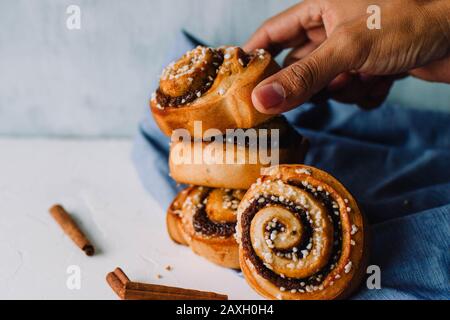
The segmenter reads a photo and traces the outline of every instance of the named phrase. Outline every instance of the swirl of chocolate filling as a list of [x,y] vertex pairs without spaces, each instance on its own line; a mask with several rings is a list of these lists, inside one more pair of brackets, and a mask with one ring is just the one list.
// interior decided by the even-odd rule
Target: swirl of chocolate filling
[[[224,58],[228,58],[227,48],[219,48],[217,49],[199,46],[193,50],[186,53],[182,58],[177,61],[172,63],[164,69],[160,79],[160,84],[155,97],[158,104],[163,108],[169,106],[177,107],[186,105],[198,98],[211,88],[216,78],[220,68],[224,62]],[[243,50],[239,49],[237,54],[239,63],[246,67],[255,54],[246,54]]]
[[234,235],[236,226],[236,212],[238,205],[244,194],[243,190],[220,189],[207,188],[203,187],[198,201],[198,203],[194,208],[192,220],[193,227],[196,232],[206,236],[230,237]]
[[[280,206],[291,212],[295,219],[298,219],[302,225],[303,230],[301,240],[292,248],[281,250],[275,248],[271,250],[276,254],[292,259],[295,254],[297,259],[305,258],[303,254],[307,249],[313,235],[314,230],[311,224],[307,219],[307,215],[304,209],[278,197],[267,197],[262,196],[256,201],[252,201],[243,213],[241,222],[242,230],[241,240],[245,256],[250,260],[258,273],[264,278],[280,288],[287,290],[294,290],[300,292],[305,292],[307,288],[320,286],[322,281],[333,269],[335,264],[339,261],[341,254],[342,239],[341,232],[341,225],[339,215],[333,214],[336,210],[336,203],[330,195],[323,191],[312,191],[307,187],[297,181],[289,180],[288,184],[299,188],[305,191],[323,205],[329,218],[332,222],[334,232],[330,258],[327,262],[326,265],[312,275],[304,278],[294,278],[284,277],[276,273],[266,266],[266,265],[255,252],[251,242],[250,231],[252,220],[256,213],[267,206]],[[268,227],[267,231],[280,230],[284,227],[283,224],[275,223]]]

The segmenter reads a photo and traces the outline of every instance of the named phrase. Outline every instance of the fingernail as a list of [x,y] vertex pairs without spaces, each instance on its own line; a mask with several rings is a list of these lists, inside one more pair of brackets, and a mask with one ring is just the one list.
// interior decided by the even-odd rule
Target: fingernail
[[286,97],[285,91],[282,85],[276,82],[272,82],[256,89],[254,94],[260,105],[265,109],[271,109],[276,107],[283,103]]

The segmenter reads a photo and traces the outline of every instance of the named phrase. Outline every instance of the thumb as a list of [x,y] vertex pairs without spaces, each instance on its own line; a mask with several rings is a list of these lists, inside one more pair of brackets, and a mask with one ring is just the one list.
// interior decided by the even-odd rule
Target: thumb
[[336,76],[345,71],[351,70],[351,61],[355,61],[349,53],[349,47],[345,51],[344,44],[335,37],[328,39],[310,54],[304,58],[285,68],[261,82],[252,92],[252,100],[256,109],[262,113],[275,114],[281,113],[289,110],[305,102],[312,96],[330,83]]

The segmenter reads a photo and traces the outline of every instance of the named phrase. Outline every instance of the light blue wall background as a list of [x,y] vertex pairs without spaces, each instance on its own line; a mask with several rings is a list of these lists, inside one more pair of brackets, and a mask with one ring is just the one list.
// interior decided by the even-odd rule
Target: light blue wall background
[[[213,45],[230,44],[242,44],[257,26],[268,17],[292,5],[294,0],[79,0],[0,0],[0,135],[39,136],[131,136],[135,132],[137,123],[146,107],[151,88],[165,59],[164,55],[170,47],[177,32],[183,27]],[[417,80],[409,79],[397,83],[389,100],[413,107],[444,109],[450,110],[450,86],[425,83]],[[66,8],[72,4],[80,5],[82,13],[82,30],[71,31],[66,28]]]

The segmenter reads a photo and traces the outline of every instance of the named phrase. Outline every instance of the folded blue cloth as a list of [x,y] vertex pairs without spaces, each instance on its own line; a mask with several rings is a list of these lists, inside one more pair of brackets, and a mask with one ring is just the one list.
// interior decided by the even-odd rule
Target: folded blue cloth
[[[360,299],[450,299],[450,114],[409,109],[385,105],[373,111],[364,111],[354,106],[332,102],[322,105],[306,104],[285,115],[298,131],[310,140],[311,144],[305,163],[327,171],[340,180],[354,195],[367,216],[371,227],[371,263],[379,266],[381,270],[381,289],[367,289],[365,284],[353,298]],[[144,186],[159,203],[165,209],[179,190],[175,182],[169,177],[167,164],[169,139],[162,134],[151,117],[150,112],[146,112],[146,116],[140,125],[133,151],[133,160]],[[199,43],[195,38],[183,32],[177,40],[168,62],[174,60]]]

